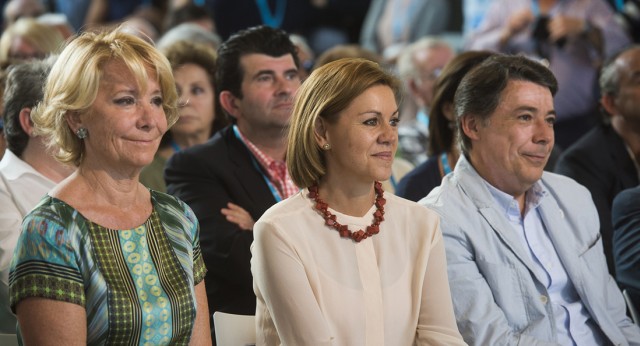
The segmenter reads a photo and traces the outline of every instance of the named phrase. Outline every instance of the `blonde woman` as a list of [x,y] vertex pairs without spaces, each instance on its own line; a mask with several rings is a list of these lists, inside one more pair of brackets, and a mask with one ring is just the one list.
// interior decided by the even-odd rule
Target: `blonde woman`
[[162,136],[177,119],[177,97],[170,65],[164,56],[151,45],[138,37],[116,30],[103,33],[86,33],[73,40],[63,51],[54,65],[46,82],[44,100],[31,114],[37,130],[59,148],[57,160],[77,166],[76,172],[56,186],[25,219],[10,271],[10,303],[18,318],[18,333],[25,344],[75,345],[80,344],[211,344],[207,304],[203,279],[206,271],[199,248],[198,223],[190,207],[174,197],[148,190],[138,180],[141,169],[152,161]]

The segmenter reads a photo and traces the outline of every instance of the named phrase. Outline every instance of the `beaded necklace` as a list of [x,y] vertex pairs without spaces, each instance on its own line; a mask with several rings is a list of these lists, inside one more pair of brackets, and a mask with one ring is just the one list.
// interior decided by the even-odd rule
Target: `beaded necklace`
[[353,232],[345,225],[340,224],[336,219],[336,215],[332,214],[328,209],[328,204],[321,199],[319,197],[317,184],[309,187],[309,196],[315,203],[314,207],[322,216],[325,220],[326,225],[338,231],[340,237],[349,238],[356,242],[358,242],[379,233],[379,226],[384,219],[384,206],[387,202],[383,196],[384,191],[380,182],[376,181],[374,184],[376,195],[375,205],[377,209],[374,213],[374,220],[371,225],[366,227],[366,231],[361,229],[355,232]]

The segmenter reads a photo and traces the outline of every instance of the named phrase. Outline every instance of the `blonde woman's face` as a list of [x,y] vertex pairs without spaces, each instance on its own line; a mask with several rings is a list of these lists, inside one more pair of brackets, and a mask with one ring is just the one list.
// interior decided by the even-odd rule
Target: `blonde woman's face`
[[[81,116],[82,126],[88,130],[88,137],[84,139],[86,156],[84,163],[110,170],[121,170],[132,171],[139,170],[152,161],[157,150],[162,136],[167,131],[167,122],[162,105],[163,97],[158,81],[152,78],[147,79],[147,87],[145,92],[138,86],[133,75],[123,63],[118,61],[111,61],[106,64],[96,99],[86,115]],[[148,76],[155,76],[154,71],[148,71]]]

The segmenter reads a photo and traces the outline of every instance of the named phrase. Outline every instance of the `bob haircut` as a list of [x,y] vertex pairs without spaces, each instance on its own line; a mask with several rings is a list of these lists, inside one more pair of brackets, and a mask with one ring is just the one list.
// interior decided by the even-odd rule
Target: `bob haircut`
[[163,54],[146,41],[136,36],[126,33],[120,27],[112,31],[96,32],[86,32],[71,41],[64,49],[53,66],[44,87],[44,99],[32,112],[31,116],[38,134],[47,138],[49,147],[56,148],[55,158],[63,163],[71,163],[79,167],[84,158],[84,142],[75,135],[68,125],[67,116],[73,113],[83,114],[88,113],[96,98],[100,87],[104,67],[108,62],[117,61],[124,63],[132,73],[143,93],[146,91],[148,74],[151,70],[160,85],[163,101],[162,105],[169,127],[178,120],[177,94],[170,64]]
[[316,123],[319,118],[324,119],[330,123],[335,123],[338,118],[338,114],[349,106],[353,100],[370,88],[379,85],[387,86],[393,91],[397,104],[401,98],[401,85],[398,79],[384,70],[376,63],[366,59],[356,58],[346,58],[334,61],[315,69],[309,77],[298,90],[295,100],[291,118],[287,151],[287,164],[292,180],[301,188],[309,187],[318,182],[320,178],[326,174],[326,163],[321,149],[316,141],[315,130]]

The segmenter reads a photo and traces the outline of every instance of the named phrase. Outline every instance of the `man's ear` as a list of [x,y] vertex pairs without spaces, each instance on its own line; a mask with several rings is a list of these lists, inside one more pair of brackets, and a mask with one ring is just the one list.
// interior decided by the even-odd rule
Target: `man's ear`
[[20,110],[19,117],[19,122],[23,130],[29,137],[33,137],[33,132],[34,126],[32,121],[30,117],[31,109],[32,108],[23,108]]
[[473,140],[478,140],[480,136],[479,135],[480,120],[478,120],[476,116],[469,115],[465,115],[460,119],[461,125],[463,131],[466,136]]
[[241,115],[238,105],[238,98],[229,91],[224,91],[220,92],[219,98],[221,107],[231,116],[237,120]]
[[605,94],[600,98],[600,102],[602,106],[609,116],[612,116],[618,114],[617,106],[616,105],[614,96],[610,94]]

